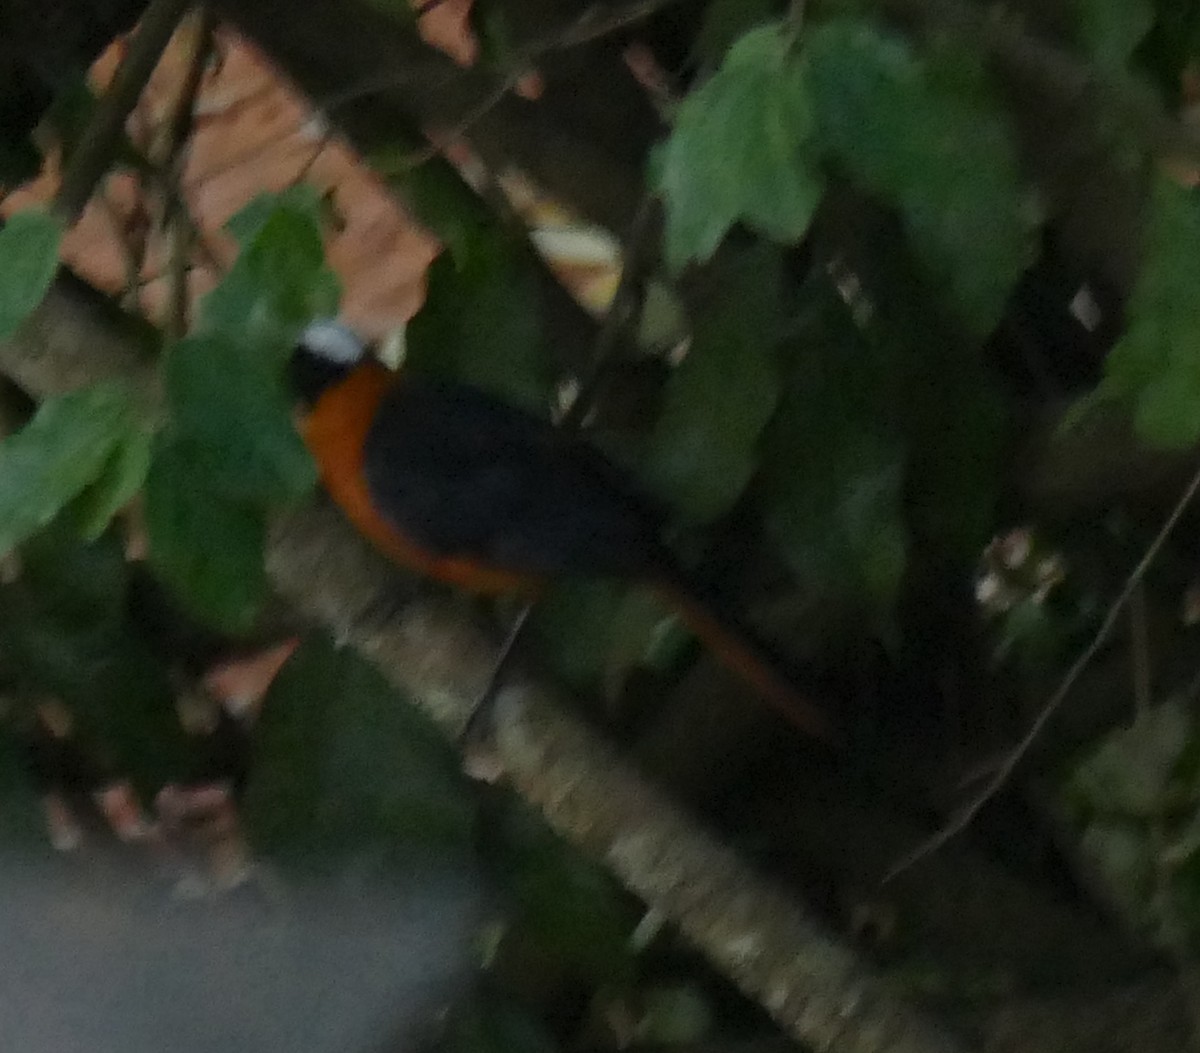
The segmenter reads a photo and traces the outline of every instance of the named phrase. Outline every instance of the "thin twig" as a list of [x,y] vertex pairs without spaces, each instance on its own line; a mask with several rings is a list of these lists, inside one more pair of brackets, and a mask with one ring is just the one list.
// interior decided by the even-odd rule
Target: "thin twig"
[[1152,703],[1152,693],[1148,620],[1144,582],[1139,581],[1130,598],[1130,635],[1134,702],[1136,719],[1145,719],[1149,714]]
[[139,238],[137,245],[132,243],[127,219],[122,215],[105,187],[101,187],[96,196],[97,203],[107,219],[120,248],[125,279],[121,297],[122,306],[132,309],[136,309],[144,256],[144,239]]
[[[611,356],[621,331],[633,314],[627,308],[642,271],[638,265],[653,209],[653,200],[648,196],[643,199],[624,244],[621,277],[598,330],[588,374],[557,426],[567,434],[578,433],[595,402],[604,366]],[[471,710],[459,735],[459,742],[467,754],[467,768],[491,782],[497,775],[490,757],[470,755],[485,733],[493,731],[494,704],[537,604],[537,600],[529,600],[518,612],[502,645],[485,690]]]
[[1200,488],[1200,470],[1197,470],[1159,531],[1128,578],[1092,640],[1071,666],[1024,735],[1010,751],[983,788],[955,813],[945,825],[895,863],[883,878],[881,884],[886,884],[944,845],[966,828],[985,805],[1003,788],[1045,727],[1062,705],[1081,675],[1109,639],[1124,609],[1186,509]]
[[163,225],[169,240],[168,275],[168,303],[166,329],[170,338],[179,339],[188,330],[190,301],[188,280],[190,259],[196,241],[194,229],[180,185],[187,144],[192,136],[196,104],[214,46],[215,18],[206,7],[201,6],[192,13],[189,31],[190,54],[187,69],[180,83],[171,112],[163,123],[159,137],[152,150],[152,157],[157,163],[162,185]]
[[95,116],[84,131],[63,178],[54,202],[54,210],[66,224],[73,224],[79,216],[111,162],[128,118],[182,17],[191,5],[192,0],[151,0],[129,45],[128,51],[98,107]]
[[600,324],[587,374],[582,380],[577,393],[561,419],[560,427],[571,430],[579,429],[594,406],[600,381],[621,333],[631,320],[633,306],[642,275],[641,258],[645,241],[651,226],[654,201],[650,195],[644,195],[624,240],[621,272],[617,287]]
[[[629,5],[601,12],[596,8],[589,8],[572,23],[560,30],[550,32],[522,47],[511,61],[513,68],[477,103],[450,128],[437,136],[438,142],[416,150],[392,164],[393,171],[400,172],[425,164],[440,154],[447,143],[464,134],[485,117],[511,92],[537,58],[547,53],[588,43],[640,21],[682,0],[637,0]],[[388,70],[371,73],[348,87],[320,98],[310,100],[314,109],[326,114],[331,114],[361,99],[402,86],[416,77],[412,70]],[[293,136],[296,129],[288,129],[258,143],[243,154],[197,176],[196,181],[204,181],[250,162],[271,147]],[[418,17],[439,6],[445,0],[431,0],[417,9]],[[447,81],[458,75],[457,70]]]

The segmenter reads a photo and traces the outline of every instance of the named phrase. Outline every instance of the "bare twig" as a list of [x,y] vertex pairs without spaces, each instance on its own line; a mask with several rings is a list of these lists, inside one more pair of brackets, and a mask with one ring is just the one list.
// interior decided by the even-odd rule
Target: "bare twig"
[[215,19],[209,10],[202,6],[191,13],[188,29],[190,54],[187,69],[177,89],[173,105],[151,150],[162,184],[163,225],[169,241],[168,268],[168,305],[165,328],[171,338],[178,339],[188,330],[190,301],[188,280],[191,254],[197,240],[195,229],[182,194],[180,177],[186,154],[186,147],[193,131],[195,106],[214,47]]
[[968,827],[979,812],[1005,786],[1040,734],[1065,701],[1079,678],[1111,636],[1124,610],[1182,515],[1200,488],[1200,470],[1197,470],[1158,532],[1111,605],[1100,627],[1089,644],[1077,658],[1018,743],[1012,748],[980,791],[967,801],[939,830],[897,861],[883,878],[881,883],[889,882],[941,847]]
[[[640,261],[653,210],[653,200],[648,196],[643,199],[624,244],[621,276],[597,334],[589,372],[557,426],[565,432],[574,433],[581,429],[596,400],[599,383],[605,365],[611,356],[619,335],[632,316],[630,304],[641,275]],[[514,620],[500,651],[486,689],[469,714],[458,740],[468,752],[468,765],[476,763],[469,749],[481,738],[480,731],[491,730],[494,703],[513,662],[516,650],[536,605],[536,599],[523,604]],[[490,779],[495,778],[492,758],[482,758],[480,770]]]
[[[389,167],[392,172],[400,172],[425,164],[440,154],[446,144],[463,135],[493,110],[514,88],[537,58],[550,52],[578,46],[612,34],[682,0],[636,0],[623,7],[593,7],[586,10],[575,20],[563,28],[550,31],[520,47],[511,60],[511,69],[479,100],[448,129],[437,134],[435,141],[392,163]],[[402,69],[371,73],[343,90],[310,101],[315,109],[328,115],[364,98],[403,86],[415,76],[411,70]],[[291,137],[296,130],[289,129],[260,142],[244,154],[198,176],[197,181],[206,180],[238,166],[249,163],[267,149]],[[416,10],[418,17],[439,6],[445,0],[430,0]]]
[[594,405],[598,385],[622,332],[631,320],[643,274],[641,259],[644,253],[644,244],[651,229],[651,220],[654,210],[654,201],[650,195],[644,195],[623,244],[622,267],[618,285],[608,306],[596,336],[595,345],[587,375],[581,381],[578,392],[567,409],[560,423],[561,428],[574,429],[580,428]]
[[151,0],[129,45],[129,49],[99,105],[95,116],[83,133],[66,172],[54,203],[55,212],[69,225],[75,222],[110,164],[125,124],[170,39],[192,0]]
[[1144,582],[1139,581],[1130,598],[1130,636],[1132,663],[1133,692],[1137,719],[1143,719],[1149,714],[1152,703],[1152,692],[1148,620]]

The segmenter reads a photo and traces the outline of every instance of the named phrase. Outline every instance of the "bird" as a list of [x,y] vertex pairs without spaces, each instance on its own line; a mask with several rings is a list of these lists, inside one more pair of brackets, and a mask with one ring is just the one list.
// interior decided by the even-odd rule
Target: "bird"
[[478,594],[512,594],[533,600],[552,582],[569,578],[616,579],[648,585],[667,601],[706,647],[792,725],[811,738],[831,743],[837,735],[822,704],[817,679],[783,672],[770,652],[674,556],[663,540],[663,517],[629,477],[582,436],[462,381],[385,367],[358,334],[338,320],[318,320],[301,332],[288,363],[289,384],[300,403],[300,432],[316,464],[322,485],[353,526],[389,560],[410,572]]

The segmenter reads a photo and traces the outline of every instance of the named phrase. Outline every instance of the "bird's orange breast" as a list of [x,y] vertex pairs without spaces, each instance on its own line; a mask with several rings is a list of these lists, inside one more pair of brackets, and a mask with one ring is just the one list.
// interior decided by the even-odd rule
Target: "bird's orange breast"
[[301,427],[305,441],[313,455],[326,490],[360,532],[393,562],[425,576],[472,591],[488,593],[531,592],[539,584],[511,571],[476,564],[468,557],[427,552],[407,539],[372,498],[363,470],[365,449],[374,420],[383,407],[384,399],[392,385],[403,381],[377,362],[369,362],[357,368],[343,381],[321,395]]

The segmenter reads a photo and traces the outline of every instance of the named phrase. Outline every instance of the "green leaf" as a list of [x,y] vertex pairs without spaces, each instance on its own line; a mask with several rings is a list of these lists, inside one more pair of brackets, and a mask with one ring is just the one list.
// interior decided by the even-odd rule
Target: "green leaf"
[[[967,566],[974,564],[983,545],[994,535],[996,502],[1010,428],[1010,405],[988,363],[978,354],[964,353],[963,338],[901,234],[898,223],[878,214],[859,230],[850,265],[863,284],[863,294],[872,309],[859,323],[869,344],[864,354],[878,357],[886,378],[880,412],[898,422],[907,462],[905,485],[906,521],[924,550]],[[843,307],[841,326],[849,324]]]
[[80,536],[93,542],[104,532],[115,515],[141,490],[149,467],[153,435],[147,428],[133,427],[118,443],[97,477],[73,503],[70,509],[70,518]]
[[787,243],[797,241],[807,229],[825,187],[808,144],[816,128],[803,71],[780,24],[754,28],[733,45],[719,71],[706,83],[691,92],[680,106],[677,122],[662,152],[656,179],[666,207],[666,259],[673,271],[693,260],[707,261],[733,223],[741,219],[768,237]]
[[1152,921],[1153,909],[1155,861],[1149,831],[1144,825],[1122,821],[1101,820],[1089,823],[1080,836],[1079,851],[1092,873],[1097,874],[1111,896],[1119,902],[1127,915],[1144,926]]
[[863,21],[837,20],[818,25],[805,39],[804,61],[823,148],[866,188],[882,196],[900,211],[915,251],[937,284],[947,289],[963,325],[982,338],[995,326],[1019,277],[1034,257],[1037,216],[1032,197],[1022,185],[1012,133],[1005,115],[985,91],[978,73],[948,51],[924,60],[915,57],[904,42]]
[[198,334],[221,332],[282,361],[291,350],[299,332],[314,318],[336,315],[340,291],[338,281],[325,263],[319,223],[308,204],[255,200],[230,225],[241,237],[242,251],[224,279],[203,301],[196,328]]
[[0,554],[5,553],[54,519],[67,504],[101,475],[114,449],[139,425],[130,390],[119,382],[105,382],[45,401],[27,425],[0,443]]
[[439,157],[416,164],[413,159],[428,152],[428,141],[416,138],[400,138],[395,144],[374,150],[369,157],[370,166],[385,177],[390,189],[397,191],[416,220],[434,234],[445,246],[457,265],[465,265],[479,244],[485,244],[497,235],[495,221],[487,207],[449,163]]
[[42,301],[58,269],[59,249],[63,231],[61,221],[48,213],[34,208],[12,215],[0,230],[0,340],[11,336]]
[[324,215],[324,207],[321,195],[316,188],[307,183],[301,183],[277,193],[262,193],[257,195],[226,223],[225,228],[237,242],[241,250],[251,246],[278,212],[285,210],[305,219],[319,233]]
[[1142,269],[1126,310],[1127,330],[1106,358],[1105,377],[1097,393],[1101,399],[1116,398],[1132,401],[1137,434],[1150,444],[1170,448],[1185,448],[1200,439],[1200,298],[1195,293],[1200,255],[1200,195],[1163,179],[1158,182],[1152,200]]
[[204,467],[192,459],[194,449],[169,435],[161,436],[155,446],[145,488],[146,518],[152,560],[162,577],[197,615],[230,632],[250,628],[266,591],[263,558],[265,523],[262,509],[235,501],[204,486]]
[[903,515],[905,445],[898,429],[890,364],[879,352],[862,341],[843,308],[831,295],[827,308],[802,339],[781,409],[769,432],[764,458],[769,524],[783,552],[805,586],[877,614],[887,613],[894,602],[906,564],[908,538]]
[[778,252],[767,244],[733,262],[722,274],[722,292],[696,320],[692,346],[668,382],[662,412],[652,436],[643,473],[651,490],[695,521],[709,521],[729,510],[740,496],[758,466],[758,441],[778,400],[780,382],[773,335],[779,329],[781,268]]
[[458,260],[445,253],[429,267],[427,301],[408,326],[406,363],[422,372],[464,381],[531,409],[544,412],[550,390],[550,367],[542,336],[537,294],[532,274],[513,243],[503,233],[477,239],[468,257]]
[[248,504],[279,505],[309,493],[317,478],[312,460],[292,423],[290,400],[286,396],[280,363],[260,349],[224,334],[211,333],[185,338],[171,348],[165,361],[165,381],[176,440],[189,446],[189,459],[206,485]]
[[541,818],[519,801],[509,800],[500,815],[492,817],[488,832],[493,848],[491,855],[501,883],[516,908],[514,922],[521,934],[536,941],[545,953],[558,958],[557,967],[568,974],[582,974],[599,982],[618,982],[630,979],[634,963],[630,939],[637,917],[627,896],[605,871],[579,854],[547,828]]
[[1078,765],[1070,783],[1072,795],[1103,814],[1151,820],[1169,810],[1178,768],[1186,750],[1195,744],[1196,728],[1192,716],[1179,700],[1173,698],[1140,715],[1133,725],[1110,733],[1088,758]]
[[473,823],[472,798],[453,754],[435,728],[369,666],[351,652],[310,639],[287,664],[272,685],[256,735],[256,761],[247,790],[243,814],[252,839],[262,849],[289,861],[319,866],[349,855],[423,846],[466,846]]
[[1107,70],[1119,71],[1124,69],[1138,46],[1153,26],[1155,19],[1154,5],[1148,0],[1074,0],[1080,38],[1087,53],[1097,65]]

